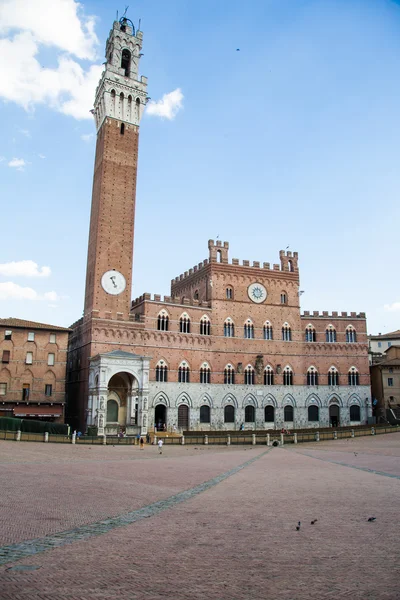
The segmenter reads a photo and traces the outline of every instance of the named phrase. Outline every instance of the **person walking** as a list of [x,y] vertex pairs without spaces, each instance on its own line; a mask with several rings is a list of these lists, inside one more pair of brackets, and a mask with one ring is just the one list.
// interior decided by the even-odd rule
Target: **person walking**
[[146,435],[146,443],[149,444],[150,444],[150,435],[148,432]]
[[142,437],[140,437],[139,446],[140,444],[140,450],[143,450],[144,448],[144,441]]
[[158,444],[159,449],[159,453],[162,454],[163,440],[161,439],[159,439]]

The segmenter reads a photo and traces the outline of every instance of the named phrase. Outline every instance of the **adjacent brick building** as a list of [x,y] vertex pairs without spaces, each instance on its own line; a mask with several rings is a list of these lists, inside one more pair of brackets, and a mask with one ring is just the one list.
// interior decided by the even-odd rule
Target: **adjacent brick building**
[[0,416],[6,416],[36,419],[64,423],[66,364],[69,329],[15,318],[0,319]]
[[130,433],[145,433],[154,423],[184,429],[214,429],[306,427],[367,422],[371,414],[369,367],[365,313],[316,312],[300,314],[298,253],[281,251],[277,264],[229,260],[229,242],[208,240],[208,258],[172,280],[170,296],[144,294],[131,303],[132,253],[135,212],[135,198],[140,117],[147,99],[146,92],[147,79],[137,74],[143,35],[127,19],[114,23],[107,42],[105,70],[96,92],[94,114],[98,131],[89,242],[84,317],[72,326],[68,363],[68,398],[70,421],[78,427],[96,423],[100,434],[114,433],[123,426]]

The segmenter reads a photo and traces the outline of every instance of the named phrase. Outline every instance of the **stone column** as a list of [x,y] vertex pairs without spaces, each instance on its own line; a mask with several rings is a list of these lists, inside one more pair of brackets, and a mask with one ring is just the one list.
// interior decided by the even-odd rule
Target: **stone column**
[[44,432],[44,442],[46,442],[46,444],[49,440],[49,434],[48,432]]
[[280,440],[282,447],[284,444],[284,435],[282,432],[280,435]]
[[293,434],[294,444],[297,444],[298,442],[297,437],[297,433],[295,433]]
[[208,435],[205,435],[204,438],[204,444],[207,445],[208,445]]
[[317,431],[315,434],[315,441],[319,442],[320,440],[320,433]]
[[105,436],[106,416],[107,401],[108,393],[108,388],[99,388],[99,404],[97,414],[97,420],[96,424],[98,428],[98,436]]

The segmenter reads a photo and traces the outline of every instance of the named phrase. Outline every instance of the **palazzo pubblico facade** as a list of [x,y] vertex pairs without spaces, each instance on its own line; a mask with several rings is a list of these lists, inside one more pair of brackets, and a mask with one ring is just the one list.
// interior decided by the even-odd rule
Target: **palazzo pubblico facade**
[[67,383],[68,405],[67,420],[75,427],[97,426],[99,435],[114,434],[122,429],[129,435],[145,434],[156,425],[179,430],[289,429],[366,423],[371,415],[371,401],[365,313],[309,312],[300,313],[298,254],[281,250],[277,264],[229,260],[229,243],[208,240],[208,258],[171,280],[170,296],[144,294],[132,302],[131,297],[139,123],[147,101],[147,78],[138,74],[143,35],[128,18],[115,21],[107,41],[105,69],[96,91],[94,108],[97,136],[87,268],[84,316],[72,326],[69,346]]

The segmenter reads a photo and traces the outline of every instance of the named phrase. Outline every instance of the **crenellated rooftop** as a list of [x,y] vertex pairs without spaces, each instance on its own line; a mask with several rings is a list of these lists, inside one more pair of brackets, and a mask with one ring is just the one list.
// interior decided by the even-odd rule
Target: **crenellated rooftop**
[[356,312],[343,312],[339,313],[335,311],[330,312],[328,311],[305,311],[300,315],[302,319],[308,319],[312,318],[313,319],[317,318],[328,319],[336,319],[340,318],[349,319],[349,318],[366,319],[366,312],[361,312],[357,314]]
[[211,302],[207,301],[200,301],[195,299],[185,298],[178,297],[166,296],[164,295],[163,300],[160,294],[154,294],[153,296],[149,293],[145,293],[140,296],[134,300],[132,300],[131,307],[132,308],[140,304],[145,301],[149,301],[153,302],[169,304],[180,305],[203,308],[211,308]]

